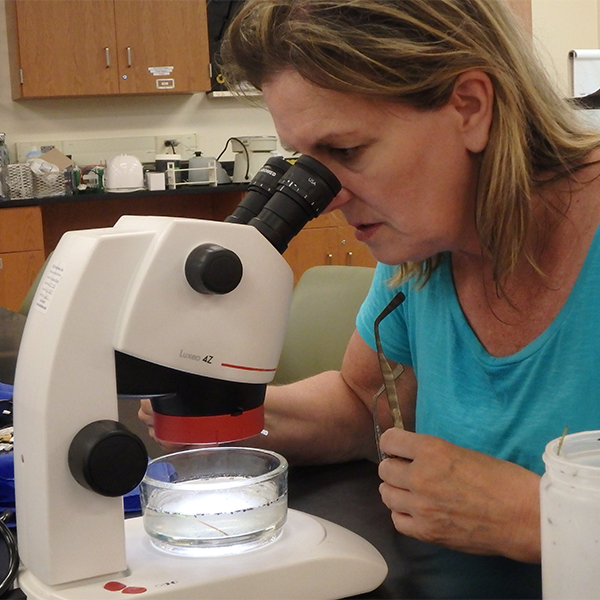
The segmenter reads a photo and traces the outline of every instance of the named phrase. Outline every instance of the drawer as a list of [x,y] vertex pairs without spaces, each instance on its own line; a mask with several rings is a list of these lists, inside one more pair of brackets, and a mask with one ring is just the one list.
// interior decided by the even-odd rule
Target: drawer
[[29,251],[34,250],[43,250],[43,234],[41,212],[38,206],[31,207],[22,207],[0,208],[0,253]]

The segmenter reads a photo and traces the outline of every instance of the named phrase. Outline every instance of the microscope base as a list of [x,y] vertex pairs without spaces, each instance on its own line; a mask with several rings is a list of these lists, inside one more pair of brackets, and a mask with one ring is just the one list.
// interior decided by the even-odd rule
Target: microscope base
[[234,555],[214,557],[184,557],[166,553],[154,547],[144,530],[141,517],[125,520],[128,568],[126,572],[54,586],[45,585],[25,569],[19,574],[19,585],[29,600],[106,600],[111,597],[107,592],[142,595],[144,599],[166,599],[181,600],[190,598],[215,600],[249,599],[264,600],[307,599],[335,599],[368,592],[379,586],[387,575],[387,565],[377,550],[363,538],[331,522],[289,509],[288,519],[278,539],[258,549]]

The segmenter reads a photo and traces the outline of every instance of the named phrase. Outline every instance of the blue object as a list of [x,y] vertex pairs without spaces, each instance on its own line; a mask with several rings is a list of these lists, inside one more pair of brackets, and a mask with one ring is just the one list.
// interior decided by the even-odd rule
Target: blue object
[[8,400],[12,399],[13,395],[13,391],[14,389],[13,385],[2,383],[0,381],[0,401],[4,400]]

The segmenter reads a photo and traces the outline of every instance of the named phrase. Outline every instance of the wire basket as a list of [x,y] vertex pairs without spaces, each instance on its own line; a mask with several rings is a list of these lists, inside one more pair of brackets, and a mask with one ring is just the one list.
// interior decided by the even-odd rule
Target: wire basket
[[72,181],[71,170],[68,169],[62,172],[56,172],[40,175],[33,173],[33,190],[35,198],[58,196],[66,195],[72,193]]
[[33,174],[28,164],[16,163],[7,165],[7,175],[6,179],[8,195],[8,199],[29,199],[34,197],[33,178]]

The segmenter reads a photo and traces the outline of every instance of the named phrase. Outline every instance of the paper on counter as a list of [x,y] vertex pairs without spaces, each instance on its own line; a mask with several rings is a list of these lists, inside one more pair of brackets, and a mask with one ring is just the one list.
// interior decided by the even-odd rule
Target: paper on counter
[[46,152],[39,157],[42,160],[57,166],[60,171],[63,171],[69,167],[73,165],[73,161],[67,156],[55,148],[53,148]]
[[569,62],[571,93],[573,98],[579,98],[593,94],[600,91],[600,49],[574,49],[569,52]]

